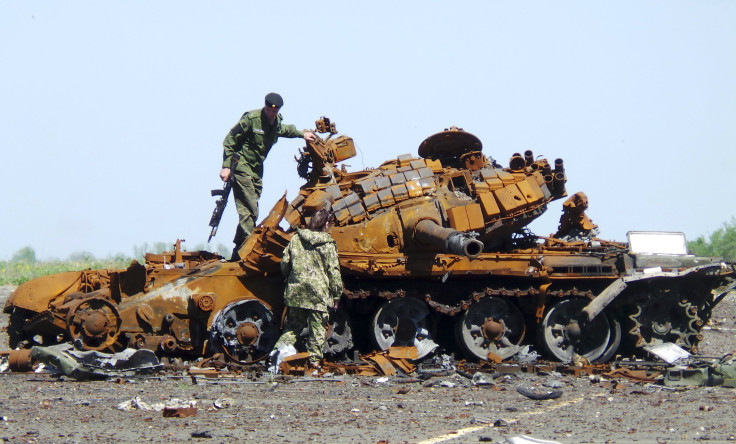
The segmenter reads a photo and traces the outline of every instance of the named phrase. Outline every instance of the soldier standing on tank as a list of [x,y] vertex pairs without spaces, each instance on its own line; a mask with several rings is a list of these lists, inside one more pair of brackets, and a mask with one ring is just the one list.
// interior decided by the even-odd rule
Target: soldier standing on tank
[[[265,106],[261,109],[246,112],[227,135],[223,143],[224,148],[222,168],[219,177],[225,182],[234,173],[233,193],[237,211],[239,216],[239,222],[234,239],[235,245],[231,260],[239,260],[238,250],[253,231],[258,217],[258,202],[262,189],[263,164],[268,153],[279,137],[292,138],[303,138],[310,142],[317,138],[312,131],[306,130],[300,131],[294,125],[282,123],[282,117],[279,111],[283,104],[283,99],[278,93],[268,93],[265,98]],[[233,173],[230,169],[230,161],[234,153],[240,153],[240,159]]]
[[343,290],[336,244],[328,232],[332,216],[329,202],[325,202],[323,206],[315,211],[307,225],[309,229],[298,229],[285,249],[281,264],[281,270],[287,280],[284,301],[287,308],[284,331],[274,347],[273,356],[281,346],[293,346],[303,329],[308,327],[308,337],[306,343],[306,349],[309,355],[309,367],[313,370],[319,370],[322,357],[330,309],[335,309]]

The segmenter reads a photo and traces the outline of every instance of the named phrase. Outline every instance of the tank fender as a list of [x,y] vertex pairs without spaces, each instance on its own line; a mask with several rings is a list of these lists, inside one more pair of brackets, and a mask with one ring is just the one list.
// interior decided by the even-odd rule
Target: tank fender
[[658,268],[643,271],[624,276],[614,281],[588,304],[582,311],[584,318],[589,322],[596,318],[608,305],[632,283],[634,282],[657,278],[670,278],[679,277],[691,274],[697,274],[706,272],[712,269],[718,269],[722,268],[722,264],[717,263],[698,266],[689,268],[682,271],[662,271]]
[[19,308],[39,313],[49,308],[51,302],[71,290],[75,290],[80,281],[82,275],[82,271],[70,271],[36,278],[20,285],[10,296],[6,302],[4,309],[4,313],[12,313],[13,308]]

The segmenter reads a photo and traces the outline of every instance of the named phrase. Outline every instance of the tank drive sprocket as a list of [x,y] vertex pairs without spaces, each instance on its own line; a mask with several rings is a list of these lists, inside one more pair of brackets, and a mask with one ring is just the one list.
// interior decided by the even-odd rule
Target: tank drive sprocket
[[653,289],[644,300],[636,301],[632,313],[628,316],[629,324],[627,331],[628,339],[633,340],[634,347],[638,349],[667,342],[671,342],[695,353],[702,336],[699,332],[705,322],[700,316],[700,310],[696,304],[676,291],[668,289]]

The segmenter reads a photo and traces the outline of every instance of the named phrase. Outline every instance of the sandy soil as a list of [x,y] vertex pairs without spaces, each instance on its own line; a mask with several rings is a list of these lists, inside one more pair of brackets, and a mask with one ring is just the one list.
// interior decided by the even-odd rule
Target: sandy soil
[[[508,438],[523,435],[562,442],[689,442],[700,440],[714,442],[736,440],[736,390],[720,387],[677,389],[619,379],[611,381],[557,374],[512,373],[494,380],[492,385],[475,386],[469,379],[455,373],[413,383],[393,377],[384,382],[376,377],[346,376],[275,383],[269,377],[247,378],[193,379],[172,374],[156,378],[80,382],[41,374],[1,373],[0,378],[0,440],[8,442],[98,442],[183,441],[228,442],[235,440],[258,442],[454,442],[501,442]],[[736,295],[731,295],[717,307],[700,348],[705,356],[721,356],[736,349],[733,335],[736,330]],[[136,398],[150,405],[176,399],[196,402],[197,416],[170,419],[157,410],[120,410],[117,405]],[[563,395],[555,400],[534,401],[516,392],[519,385],[543,390],[561,389]],[[0,306],[12,288],[1,287]],[[4,331],[0,333],[0,344],[8,344]],[[1,315],[0,326],[5,327],[8,317]]]

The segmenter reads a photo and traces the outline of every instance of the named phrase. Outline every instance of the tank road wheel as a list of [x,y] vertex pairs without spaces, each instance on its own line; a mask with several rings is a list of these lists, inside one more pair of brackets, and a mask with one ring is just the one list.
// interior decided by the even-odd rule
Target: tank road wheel
[[492,353],[504,360],[514,355],[518,349],[517,345],[523,340],[525,332],[525,322],[522,314],[515,306],[503,299],[490,297],[472,304],[459,320],[456,331],[461,345],[468,353],[481,360],[493,360]]
[[[347,351],[353,348],[352,328],[349,323],[349,315],[341,305],[336,311],[331,311],[330,314],[326,332],[325,341],[323,348],[325,354],[334,356]],[[309,327],[305,327],[299,334],[299,341],[306,344],[309,333]]]
[[77,348],[96,351],[113,350],[120,333],[121,318],[114,304],[103,297],[91,297],[93,298],[82,299],[69,310],[67,321],[67,334]]
[[280,330],[279,325],[270,309],[259,301],[250,299],[234,302],[225,307],[215,318],[212,331],[213,343],[220,346],[225,354],[233,361],[244,364],[255,362],[266,357],[278,339]]
[[572,298],[556,302],[548,311],[540,325],[539,332],[540,341],[550,355],[563,362],[571,362],[575,354],[582,356],[592,363],[601,363],[611,359],[620,345],[621,335],[621,328],[619,322],[605,312],[586,324],[579,322],[576,318],[589,301],[582,298]]
[[352,330],[349,321],[349,316],[344,308],[340,307],[335,311],[331,312],[325,342],[324,350],[326,354],[335,355],[345,352],[353,348]]
[[704,320],[700,318],[698,306],[671,292],[658,291],[643,301],[636,303],[633,312],[629,317],[631,324],[627,332],[637,350],[647,346],[670,342],[697,353],[697,345],[702,337],[698,334],[704,324]]
[[423,358],[433,351],[438,345],[432,340],[430,312],[426,304],[419,300],[405,297],[390,300],[380,306],[373,317],[372,328],[372,340],[379,349],[386,350],[393,346],[416,346],[418,353],[417,359]]

